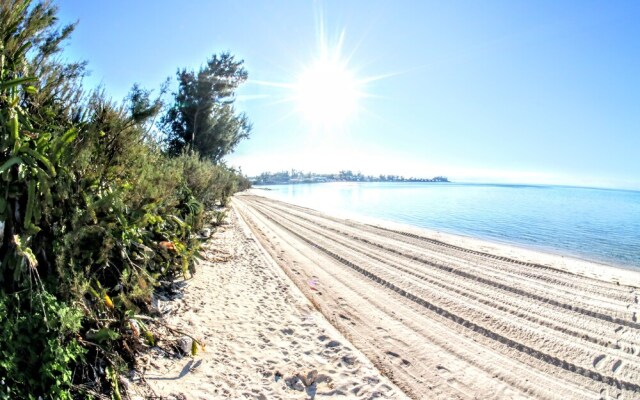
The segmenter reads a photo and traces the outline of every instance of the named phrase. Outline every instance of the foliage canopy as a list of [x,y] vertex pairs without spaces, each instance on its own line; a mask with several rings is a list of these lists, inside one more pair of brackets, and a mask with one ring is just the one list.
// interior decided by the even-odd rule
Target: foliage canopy
[[235,100],[235,92],[239,85],[246,81],[248,75],[243,66],[243,61],[237,61],[229,52],[214,56],[197,72],[184,69],[178,71],[177,76],[179,87],[174,96],[174,103],[162,119],[161,125],[166,135],[169,149],[172,154],[178,154],[186,149],[194,150],[202,156],[218,164],[224,156],[230,153],[242,139],[248,138],[251,130],[251,125],[244,113],[237,113],[233,105]]

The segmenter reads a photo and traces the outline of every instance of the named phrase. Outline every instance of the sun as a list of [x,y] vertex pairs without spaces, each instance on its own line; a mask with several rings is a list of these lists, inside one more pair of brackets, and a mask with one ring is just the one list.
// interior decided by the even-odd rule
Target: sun
[[307,120],[317,126],[335,127],[344,125],[350,117],[354,116],[358,108],[358,101],[362,96],[360,84],[353,74],[348,70],[345,62],[337,58],[331,57],[322,57],[306,68],[300,73],[294,85],[294,98],[297,110]]
[[313,53],[309,61],[305,62],[298,59],[294,70],[289,67],[283,68],[291,77],[283,81],[259,80],[251,80],[252,83],[273,88],[281,92],[274,94],[272,104],[280,104],[285,103],[290,106],[281,120],[296,117],[312,132],[327,132],[342,133],[351,129],[351,124],[360,114],[369,114],[364,105],[364,99],[377,97],[368,92],[370,83],[386,78],[391,75],[383,75],[364,77],[358,76],[363,67],[356,68],[350,63],[356,52],[355,48],[346,57],[342,52],[345,41],[345,30],[337,31],[337,35],[327,35],[323,16],[320,12],[316,22],[316,33],[317,47],[312,49]]
[[349,119],[355,115],[358,109],[360,99],[364,96],[363,87],[364,81],[357,78],[348,65],[349,57],[342,56],[342,50],[345,39],[345,30],[342,31],[335,37],[336,41],[331,41],[326,33],[324,19],[321,12],[317,22],[317,30],[316,35],[317,45],[315,57],[301,69],[293,83],[293,99],[298,113],[314,126],[335,128],[344,126]]

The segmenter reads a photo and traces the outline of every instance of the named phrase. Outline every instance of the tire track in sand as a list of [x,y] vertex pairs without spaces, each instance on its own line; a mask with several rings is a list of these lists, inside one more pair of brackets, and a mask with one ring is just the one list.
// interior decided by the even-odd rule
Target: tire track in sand
[[[640,386],[635,379],[625,379],[614,376],[625,367],[637,370],[637,362],[616,359],[614,354],[603,347],[604,357],[597,356],[589,367],[572,362],[556,354],[543,351],[530,343],[524,342],[503,331],[498,332],[480,320],[470,318],[443,306],[433,299],[424,296],[422,292],[416,292],[401,281],[389,280],[387,276],[378,272],[378,268],[394,268],[385,264],[386,260],[382,258],[377,258],[378,266],[358,265],[348,253],[357,252],[356,242],[373,246],[390,256],[403,256],[402,252],[384,244],[371,243],[348,236],[341,238],[350,249],[335,251],[339,247],[332,246],[326,241],[337,240],[331,236],[340,233],[328,226],[322,226],[307,219],[296,223],[291,221],[293,215],[284,215],[273,210],[273,205],[264,203],[256,204],[254,199],[243,196],[239,202],[242,206],[242,213],[257,212],[272,226],[276,226],[282,230],[275,236],[282,237],[286,234],[297,239],[301,243],[320,252],[361,275],[372,283],[371,291],[383,291],[379,295],[384,297],[384,292],[391,292],[424,309],[461,327],[471,335],[478,335],[489,339],[496,345],[489,345],[489,350],[500,351],[499,348],[506,347],[551,366],[551,370],[542,370],[546,374],[554,374],[553,370],[558,369],[565,371],[563,378],[558,380],[560,385],[565,384],[569,386],[586,382],[594,395],[605,389],[609,393],[617,393],[629,398],[634,398],[640,390]],[[635,334],[639,324],[603,313],[564,303],[491,280],[477,282],[486,285],[499,284],[498,289],[512,296],[528,298],[530,302],[541,303],[548,308],[561,307],[565,312],[580,314],[612,324],[617,324]],[[430,262],[431,267],[438,268],[440,273],[445,273],[467,280],[478,280],[478,277],[456,266],[440,265]],[[481,254],[471,254],[477,257],[480,263],[494,259]],[[259,224],[261,229],[270,232],[265,237],[275,233],[265,223]],[[287,204],[271,201],[268,203],[276,203],[280,212],[287,208]],[[480,303],[491,306],[494,300],[479,298]],[[609,370],[597,368],[610,359],[606,364],[611,366]],[[577,378],[563,382],[566,373]],[[505,379],[509,383],[513,385],[514,379]],[[535,268],[536,264],[528,263],[530,268]],[[350,226],[354,226],[354,221],[349,221]],[[388,354],[390,359],[395,359],[392,354]],[[319,245],[326,242],[330,245]],[[415,272],[413,276],[420,278]],[[453,251],[459,251],[453,246]],[[441,286],[444,291],[448,288]],[[455,294],[456,290],[449,290]]]

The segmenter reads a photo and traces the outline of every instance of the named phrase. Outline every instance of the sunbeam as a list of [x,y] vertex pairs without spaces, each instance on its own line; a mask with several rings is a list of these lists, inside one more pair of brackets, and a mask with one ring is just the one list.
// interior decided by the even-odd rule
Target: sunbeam
[[297,116],[303,124],[316,131],[334,131],[344,128],[364,110],[363,99],[377,97],[368,91],[372,82],[390,77],[397,74],[381,74],[365,77],[357,77],[358,69],[352,63],[356,49],[349,52],[347,57],[344,53],[346,33],[344,29],[332,39],[326,28],[323,13],[319,11],[316,20],[316,47],[314,56],[309,60],[298,63],[299,70],[290,72],[291,80],[285,81],[251,80],[252,84],[278,89],[282,89],[280,93],[270,97],[270,105],[285,103],[290,104],[291,110],[286,117]]

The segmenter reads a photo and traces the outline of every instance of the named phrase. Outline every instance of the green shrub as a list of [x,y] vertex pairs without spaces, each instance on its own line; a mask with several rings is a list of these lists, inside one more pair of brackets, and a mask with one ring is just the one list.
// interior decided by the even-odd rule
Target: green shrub
[[214,211],[213,213],[214,219],[213,221],[214,225],[219,226],[223,224],[225,219],[227,215],[225,211]]
[[0,255],[0,398],[71,398],[72,393],[98,394],[110,393],[117,397],[117,374],[126,366],[135,366],[135,353],[154,338],[149,332],[136,333],[132,326],[144,326],[137,315],[148,311],[153,290],[161,283],[192,275],[200,242],[191,234],[202,227],[206,209],[227,202],[230,195],[245,185],[242,177],[224,166],[216,165],[191,152],[170,158],[150,132],[163,103],[135,85],[127,102],[121,105],[111,102],[102,90],[86,93],[80,86],[85,64],[64,64],[56,56],[62,43],[72,32],[73,26],[56,29],[55,8],[48,3],[32,4],[28,1],[8,0],[0,4]]
[[27,292],[15,293],[11,295],[0,294],[0,314],[3,318],[0,328],[0,376],[4,384],[0,384],[0,399],[35,398],[40,397],[52,399],[70,399],[69,391],[72,386],[73,366],[84,358],[85,350],[72,335],[79,331],[82,315],[78,310],[59,301],[47,291],[39,290],[32,293]]

